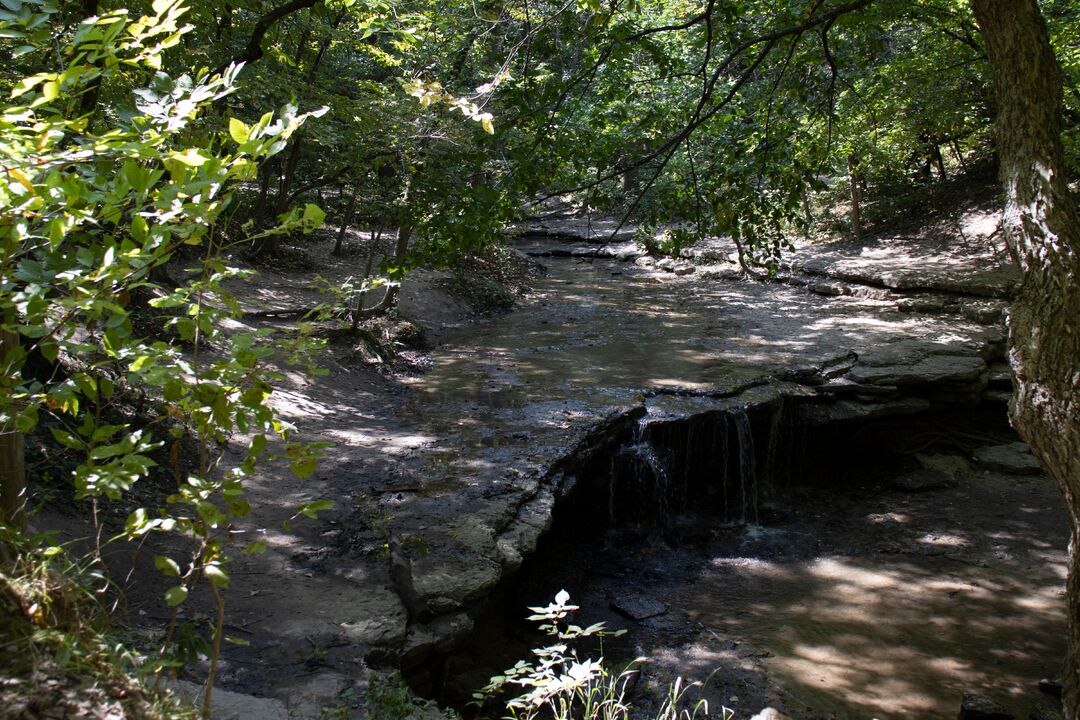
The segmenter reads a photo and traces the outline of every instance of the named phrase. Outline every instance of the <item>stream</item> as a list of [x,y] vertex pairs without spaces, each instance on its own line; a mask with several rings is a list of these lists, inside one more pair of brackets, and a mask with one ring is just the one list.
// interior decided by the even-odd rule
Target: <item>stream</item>
[[[455,704],[543,640],[522,622],[526,605],[544,605],[563,587],[581,607],[581,624],[602,621],[630,632],[604,646],[609,660],[649,657],[634,702],[643,707],[677,676],[706,683],[701,696],[746,717],[770,704],[797,718],[869,718],[954,717],[964,693],[989,695],[1022,718],[1041,700],[1038,679],[1057,676],[1063,652],[1066,520],[1056,488],[1046,476],[989,471],[970,461],[975,446],[1014,442],[1002,402],[964,400],[959,380],[934,376],[877,411],[879,398],[847,400],[876,410],[821,419],[819,390],[784,386],[781,375],[795,368],[827,367],[858,346],[875,369],[921,362],[915,342],[957,353],[951,368],[965,365],[984,330],[957,317],[897,315],[880,299],[850,298],[840,305],[783,285],[662,281],[628,263],[552,257],[534,295],[517,312],[459,331],[437,352],[434,370],[415,380],[406,415],[426,437],[441,438],[426,455],[427,486],[460,496],[464,486],[484,487],[487,475],[525,460],[540,468],[553,466],[570,445],[570,431],[645,403],[645,415],[563,470],[551,528],[520,570],[503,580],[477,613],[473,642],[443,658],[446,685],[438,690],[425,675],[413,675],[414,686]],[[927,488],[906,486],[896,478],[920,472],[915,456],[949,465],[950,483]],[[948,393],[961,397],[959,413],[943,409]],[[790,399],[816,395],[804,406]],[[414,559],[414,577],[427,558]]]

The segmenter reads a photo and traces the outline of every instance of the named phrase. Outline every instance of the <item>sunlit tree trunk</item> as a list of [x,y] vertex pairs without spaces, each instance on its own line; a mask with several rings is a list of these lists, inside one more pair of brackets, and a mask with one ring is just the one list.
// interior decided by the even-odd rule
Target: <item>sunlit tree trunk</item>
[[1004,231],[1008,247],[1023,273],[1022,289],[1009,315],[1009,353],[1016,391],[1010,407],[1011,421],[1063,492],[1071,521],[1067,599],[1067,630],[1068,650],[1063,674],[1066,718],[1080,719],[1080,512],[1080,232],[1077,211],[1067,189],[1061,139],[1062,77],[1051,48],[1044,23],[1035,0],[971,0],[984,37],[992,69],[999,115],[996,131],[1005,201]]

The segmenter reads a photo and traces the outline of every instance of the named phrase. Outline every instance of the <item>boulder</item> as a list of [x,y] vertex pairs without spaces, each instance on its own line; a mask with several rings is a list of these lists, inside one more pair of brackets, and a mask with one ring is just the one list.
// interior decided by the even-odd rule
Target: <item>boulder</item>
[[1026,443],[1018,442],[979,448],[974,452],[974,460],[981,469],[1018,475],[1029,475],[1040,474],[1042,470]]

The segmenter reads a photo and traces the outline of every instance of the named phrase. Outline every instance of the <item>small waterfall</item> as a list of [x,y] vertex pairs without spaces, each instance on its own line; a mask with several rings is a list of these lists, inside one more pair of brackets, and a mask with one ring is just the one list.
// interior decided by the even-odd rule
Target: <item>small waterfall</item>
[[755,440],[754,426],[766,418],[751,419],[747,409],[741,408],[680,417],[660,416],[642,418],[634,425],[629,438],[613,452],[606,468],[610,481],[599,499],[598,510],[606,514],[607,527],[670,528],[675,516],[717,515],[725,522],[755,524],[759,522],[759,493],[770,477],[770,468],[781,461],[758,460],[758,444],[767,442],[772,453],[783,429],[778,415],[768,427],[769,433]]
[[731,518],[731,510],[728,491],[728,481],[730,434],[728,415],[720,415],[713,425],[713,438],[711,454],[712,466],[717,469],[715,486],[719,488],[722,496],[722,513],[724,518]]
[[748,416],[745,410],[738,410],[733,414],[736,430],[736,440],[738,449],[741,504],[741,523],[758,523],[756,456],[753,435]]
[[650,437],[648,419],[642,418],[635,427],[630,442],[621,446],[612,459],[611,482],[609,486],[609,517],[612,526],[627,524],[642,527],[663,527],[672,503],[671,475],[666,461],[654,446]]

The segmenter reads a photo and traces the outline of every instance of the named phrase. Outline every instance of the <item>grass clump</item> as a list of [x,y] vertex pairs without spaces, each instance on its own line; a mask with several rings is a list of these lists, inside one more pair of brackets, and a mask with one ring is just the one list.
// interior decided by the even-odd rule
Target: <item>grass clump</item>
[[107,613],[96,589],[108,585],[100,573],[80,566],[70,560],[62,548],[51,544],[29,549],[24,542],[19,548],[0,538],[4,548],[0,563],[0,717],[4,720],[28,720],[40,718],[131,720],[189,720],[197,716],[194,710],[169,694],[150,691],[140,680],[141,657],[116,640],[110,632]]

